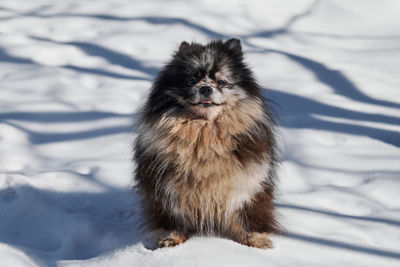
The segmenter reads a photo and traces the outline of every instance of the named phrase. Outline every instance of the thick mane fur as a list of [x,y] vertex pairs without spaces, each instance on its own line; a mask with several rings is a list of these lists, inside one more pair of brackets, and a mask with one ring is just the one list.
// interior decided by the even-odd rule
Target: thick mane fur
[[[191,227],[201,229],[199,233],[213,233],[215,229],[229,231],[229,222],[232,216],[247,203],[251,203],[256,197],[256,193],[261,191],[272,182],[269,176],[271,157],[274,157],[271,123],[270,119],[265,115],[262,103],[254,100],[246,100],[231,109],[214,121],[199,120],[192,120],[182,116],[178,116],[166,114],[153,124],[143,122],[140,132],[141,137],[138,142],[140,157],[151,159],[151,164],[147,166],[143,173],[138,172],[139,177],[146,177],[150,171],[154,174],[154,192],[158,192],[151,196],[160,200],[164,209],[171,213]],[[144,184],[147,182],[138,180]]]

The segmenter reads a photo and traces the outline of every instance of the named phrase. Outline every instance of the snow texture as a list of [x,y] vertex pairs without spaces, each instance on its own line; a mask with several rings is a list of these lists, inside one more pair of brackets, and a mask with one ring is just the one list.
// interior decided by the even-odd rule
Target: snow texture
[[[92,1],[18,0],[8,1],[2,0],[0,7],[0,266],[325,266],[400,266],[400,15],[400,2],[395,0],[301,1],[278,0],[258,1],[163,1],[101,0]],[[272,237],[276,248],[267,251],[246,247],[229,240],[212,237],[196,237],[175,248],[150,250],[145,247],[146,238],[139,230],[138,198],[132,190],[131,144],[137,134],[131,128],[138,108],[145,100],[156,73],[182,40],[206,42],[212,39],[226,39],[231,37],[241,38],[247,61],[252,67],[266,97],[275,102],[282,134],[282,165],[280,169],[280,191],[276,204],[288,235]]]

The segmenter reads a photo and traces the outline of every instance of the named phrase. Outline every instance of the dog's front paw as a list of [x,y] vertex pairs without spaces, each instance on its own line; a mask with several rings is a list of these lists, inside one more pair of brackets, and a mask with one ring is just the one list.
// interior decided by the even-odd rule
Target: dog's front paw
[[273,246],[272,242],[269,237],[269,235],[268,233],[264,233],[252,232],[253,233],[248,233],[244,236],[243,240],[239,241],[239,243],[249,246],[258,248],[263,249],[268,249],[273,248]]
[[168,234],[160,238],[158,242],[158,247],[160,248],[169,247],[173,247],[180,244],[185,242],[188,238],[186,234],[180,232],[174,231],[173,231]]

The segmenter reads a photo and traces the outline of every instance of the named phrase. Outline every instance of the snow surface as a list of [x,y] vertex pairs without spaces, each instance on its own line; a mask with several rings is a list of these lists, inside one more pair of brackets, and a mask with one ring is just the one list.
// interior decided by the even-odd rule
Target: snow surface
[[[400,266],[400,27],[400,2],[395,0],[302,1],[136,1],[128,0],[108,1],[2,0],[0,7],[0,266],[381,266]],[[217,238],[196,237],[175,248],[150,250],[145,247],[146,237],[140,234],[137,196],[131,190],[131,145],[136,133],[130,133],[136,110],[144,102],[156,72],[182,40],[205,42],[217,38],[225,39],[233,36],[241,38],[247,59],[265,91],[265,96],[276,102],[281,125],[283,162],[279,173],[281,180],[279,197],[276,202],[288,235],[272,237],[276,248],[266,251],[246,247],[229,240]]]

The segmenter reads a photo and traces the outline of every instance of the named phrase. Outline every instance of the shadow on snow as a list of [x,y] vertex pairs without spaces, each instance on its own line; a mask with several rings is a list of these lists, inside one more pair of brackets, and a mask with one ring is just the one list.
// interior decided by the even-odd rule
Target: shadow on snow
[[[0,191],[0,242],[8,244],[22,250],[41,266],[45,265],[56,266],[56,260],[68,260],[87,259],[109,251],[133,245],[143,240],[139,231],[140,218],[135,210],[138,210],[136,196],[129,189],[123,190],[102,185],[103,189],[99,193],[87,192],[59,192],[35,188],[27,186],[9,187]],[[93,181],[94,177],[88,177]],[[42,259],[48,259],[45,263]]]

